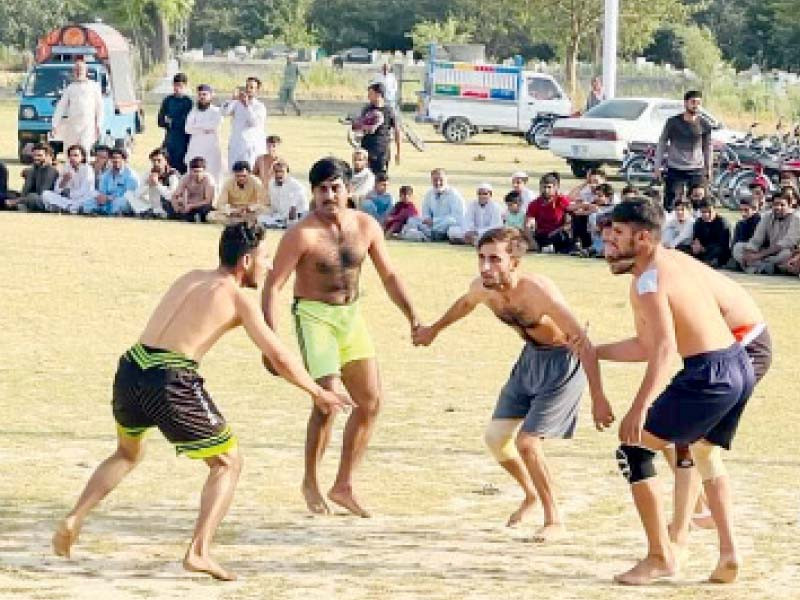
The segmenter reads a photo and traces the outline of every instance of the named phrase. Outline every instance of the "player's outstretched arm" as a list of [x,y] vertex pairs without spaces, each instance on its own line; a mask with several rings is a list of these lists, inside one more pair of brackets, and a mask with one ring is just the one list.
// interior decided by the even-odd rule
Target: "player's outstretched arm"
[[267,358],[276,373],[292,384],[307,392],[312,397],[314,402],[324,413],[335,412],[345,407],[354,406],[352,400],[347,396],[336,394],[320,387],[311,377],[299,361],[283,344],[273,330],[267,327],[259,312],[257,304],[238,290],[236,296],[236,313],[250,338]]
[[275,331],[277,317],[278,295],[296,266],[304,251],[302,233],[298,227],[287,230],[278,245],[273,261],[272,269],[268,272],[262,292],[262,310],[264,319],[268,327]]
[[401,311],[407,319],[413,331],[419,326],[419,321],[404,283],[395,270],[390,261],[382,229],[376,221],[366,216],[369,221],[369,232],[370,240],[369,255],[391,300]]
[[482,300],[484,292],[480,279],[476,279],[471,285],[468,291],[454,302],[441,318],[429,326],[419,326],[414,333],[413,340],[414,345],[421,346],[427,346],[431,344],[442,330],[459,320],[469,315]]

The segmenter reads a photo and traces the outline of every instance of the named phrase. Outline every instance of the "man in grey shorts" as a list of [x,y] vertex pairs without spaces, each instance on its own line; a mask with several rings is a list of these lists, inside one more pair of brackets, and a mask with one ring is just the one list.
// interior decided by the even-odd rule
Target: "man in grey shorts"
[[428,346],[443,329],[469,314],[477,305],[484,304],[502,321],[516,330],[525,341],[525,345],[507,383],[503,388],[485,436],[488,447],[500,464],[522,487],[525,495],[522,505],[509,517],[508,526],[516,526],[535,505],[537,497],[541,499],[545,524],[535,533],[534,541],[545,542],[563,533],[564,527],[553,492],[553,482],[542,448],[543,438],[571,438],[575,431],[579,403],[588,379],[592,397],[592,411],[596,427],[601,431],[614,421],[610,405],[599,387],[599,369],[590,367],[586,372],[566,346],[566,339],[582,334],[580,326],[553,281],[539,275],[523,275],[518,272],[519,263],[527,248],[521,231],[511,228],[499,228],[485,232],[478,244],[480,276],[472,282],[467,292],[455,302],[439,320],[427,327],[421,326],[414,331],[414,345]]

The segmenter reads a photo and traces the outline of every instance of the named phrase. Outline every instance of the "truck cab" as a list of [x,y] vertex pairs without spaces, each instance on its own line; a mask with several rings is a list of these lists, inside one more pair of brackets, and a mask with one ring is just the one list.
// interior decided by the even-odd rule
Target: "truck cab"
[[93,23],[82,25],[69,25],[52,31],[40,40],[36,50],[36,61],[18,89],[19,106],[18,115],[18,153],[20,161],[29,163],[32,146],[39,141],[49,143],[55,152],[64,151],[62,142],[51,135],[53,113],[64,90],[72,80],[72,74],[75,61],[81,59],[87,63],[89,79],[99,82],[103,96],[104,116],[99,143],[104,145],[130,148],[135,135],[143,131],[144,116],[138,96],[138,79],[133,67],[132,50],[125,38],[110,26]]
[[496,132],[523,135],[527,132],[533,119],[545,115],[567,116],[571,111],[571,101],[555,79],[548,74],[526,71],[520,66],[479,64],[437,61],[429,62],[416,120],[433,124],[450,143],[463,142],[479,132]]

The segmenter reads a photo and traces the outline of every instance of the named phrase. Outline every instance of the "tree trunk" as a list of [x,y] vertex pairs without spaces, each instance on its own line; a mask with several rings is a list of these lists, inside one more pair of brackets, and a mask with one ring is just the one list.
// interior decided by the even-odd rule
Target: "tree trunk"
[[161,63],[166,64],[170,58],[170,29],[169,24],[161,11],[153,3],[152,7],[153,19],[153,42],[152,46],[153,50],[153,58],[156,63]]
[[567,43],[565,59],[565,78],[569,92],[575,106],[577,106],[577,65],[579,45],[579,36],[574,36]]

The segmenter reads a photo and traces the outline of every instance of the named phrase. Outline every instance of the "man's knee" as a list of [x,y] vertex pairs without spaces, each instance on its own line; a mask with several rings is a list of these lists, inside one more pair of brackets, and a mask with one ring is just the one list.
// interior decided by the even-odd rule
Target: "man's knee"
[[655,467],[653,463],[655,452],[647,448],[623,444],[618,447],[616,453],[616,457],[619,468],[622,474],[630,484],[635,484],[653,477],[656,475]]
[[539,454],[541,450],[541,438],[539,435],[521,431],[516,435],[516,447],[519,453],[525,455],[530,455],[535,456]]
[[141,462],[145,454],[145,447],[140,439],[127,439],[125,440],[121,440],[117,448],[116,454],[119,457],[130,463],[134,466]]
[[514,432],[517,426],[517,422],[506,420],[492,419],[486,429],[484,435],[484,440],[492,456],[500,463],[515,459],[519,456],[516,448],[515,441]]
[[695,464],[703,482],[707,482],[727,474],[721,455],[720,447],[701,441],[691,445],[691,450]]
[[238,476],[242,469],[243,465],[243,460],[238,448],[234,447],[218,455],[206,459],[207,463],[212,470],[219,471],[230,472]]

